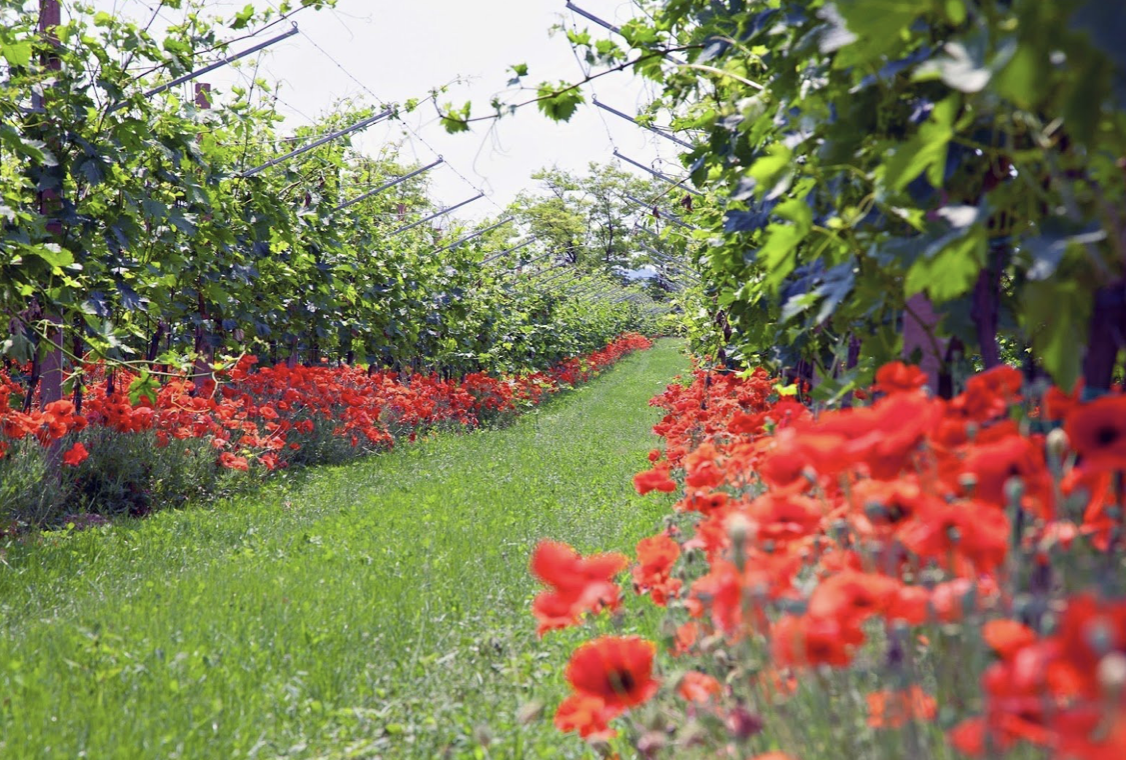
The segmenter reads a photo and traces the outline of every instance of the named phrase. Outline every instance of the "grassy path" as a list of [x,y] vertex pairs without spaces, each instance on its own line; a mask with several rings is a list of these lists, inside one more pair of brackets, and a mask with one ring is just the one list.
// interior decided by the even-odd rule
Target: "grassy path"
[[9,549],[0,570],[0,757],[182,758],[290,757],[465,757],[574,756],[582,746],[553,732],[548,721],[519,722],[520,708],[539,701],[552,703],[562,691],[560,668],[575,638],[567,631],[537,643],[527,606],[536,585],[526,572],[528,551],[542,535],[568,541],[582,550],[629,549],[638,538],[654,531],[668,503],[632,492],[630,477],[644,466],[656,413],[646,402],[686,365],[675,342],[663,341],[653,350],[632,355],[600,379],[523,417],[506,429],[442,437],[343,467],[311,469],[214,510],[188,510]]

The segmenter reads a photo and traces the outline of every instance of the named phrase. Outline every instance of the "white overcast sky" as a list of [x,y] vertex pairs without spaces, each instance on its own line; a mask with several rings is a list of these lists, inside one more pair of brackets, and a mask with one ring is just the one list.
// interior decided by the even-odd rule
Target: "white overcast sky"
[[[444,99],[460,104],[472,99],[476,116],[486,112],[493,96],[505,88],[508,66],[525,62],[529,67],[528,83],[579,79],[583,73],[563,33],[548,34],[554,24],[588,28],[596,38],[611,34],[565,9],[565,0],[339,0],[335,10],[300,12],[295,18],[301,33],[271,47],[257,57],[258,75],[278,86],[279,110],[287,116],[287,124],[300,125],[329,111],[340,98],[402,103],[410,98],[424,98],[433,87],[462,79],[465,83],[453,85]],[[615,146],[626,156],[679,176],[682,172],[675,160],[677,146],[592,105],[588,101],[567,124],[553,124],[531,107],[492,126],[479,122],[471,133],[446,135],[429,103],[398,122],[375,125],[353,141],[371,155],[388,143],[402,140],[401,156],[426,164],[442,154],[448,164],[429,172],[436,202],[451,206],[483,190],[488,196],[456,212],[459,218],[474,219],[495,214],[521,190],[532,185],[531,172],[550,165],[581,172],[590,161],[609,162]],[[651,99],[652,91],[644,81],[622,72],[604,77],[592,85],[599,100],[631,114]],[[579,0],[576,5],[619,25],[637,12],[632,3],[619,0]],[[97,9],[145,20],[157,4],[151,0],[94,0]],[[238,71],[217,71],[203,78],[219,90],[252,74],[256,58],[250,57]],[[216,13],[230,16],[250,0],[209,3]],[[232,46],[232,53],[254,44],[248,40]],[[166,21],[178,21],[178,11],[165,11]],[[261,37],[267,39],[285,29],[276,26]],[[270,0],[253,0],[261,8]]]

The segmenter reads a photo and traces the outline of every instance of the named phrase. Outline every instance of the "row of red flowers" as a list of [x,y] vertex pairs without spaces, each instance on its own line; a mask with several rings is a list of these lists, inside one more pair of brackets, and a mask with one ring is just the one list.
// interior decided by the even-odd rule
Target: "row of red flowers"
[[[876,671],[885,686],[866,695],[867,725],[874,733],[916,725],[915,740],[937,757],[945,741],[967,755],[994,756],[1031,745],[1056,758],[1119,758],[1126,752],[1126,601],[1122,497],[1126,455],[1126,396],[1114,394],[1081,404],[1078,393],[1026,389],[1021,373],[1005,366],[971,377],[959,396],[945,401],[926,393],[923,373],[899,363],[881,368],[868,405],[815,413],[791,397],[778,397],[775,381],[759,370],[746,376],[697,371],[691,385],[673,385],[652,402],[668,412],[656,429],[667,445],[651,454],[653,467],[635,477],[638,492],[682,492],[666,531],[638,543],[636,563],[617,553],[583,558],[566,546],[544,541],[533,556],[532,570],[548,587],[532,605],[542,633],[622,605],[616,576],[632,564],[633,588],[667,610],[678,667],[690,670],[659,689],[655,644],[635,637],[603,636],[577,650],[565,674],[574,691],[556,712],[556,726],[594,740],[612,737],[611,719],[654,698],[669,709],[696,716],[704,708],[726,728],[717,743],[732,753],[740,743],[778,750],[759,712],[824,683],[818,673],[855,674],[860,685]],[[651,742],[669,743],[670,731],[646,732],[639,721],[634,745],[648,756]],[[967,673],[979,644],[983,665]],[[801,755],[806,746],[780,748]]]
[[651,347],[646,337],[627,333],[597,352],[563,361],[549,370],[497,378],[480,372],[453,381],[421,374],[405,377],[389,372],[372,373],[351,366],[275,366],[256,369],[257,358],[246,356],[199,387],[187,377],[173,379],[130,401],[128,390],[138,378],[119,369],[111,382],[102,366],[85,367],[85,394],[80,411],[70,400],[55,401],[40,411],[23,411],[12,407],[22,396],[22,387],[0,371],[0,459],[16,440],[34,439],[45,446],[65,440],[71,443],[61,458],[66,466],[78,466],[90,455],[83,441],[73,442],[74,434],[90,428],[102,428],[124,434],[153,431],[158,446],[168,446],[173,440],[205,439],[214,447],[217,466],[244,471],[257,464],[271,470],[284,467],[316,428],[347,440],[352,446],[376,450],[392,446],[397,437],[446,424],[471,428],[489,417],[539,403],[545,396],[587,380],[632,351]]

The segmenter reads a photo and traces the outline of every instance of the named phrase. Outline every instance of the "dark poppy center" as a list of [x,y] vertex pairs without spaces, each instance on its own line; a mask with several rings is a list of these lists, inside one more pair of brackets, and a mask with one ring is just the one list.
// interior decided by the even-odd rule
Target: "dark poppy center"
[[1116,427],[1110,426],[1102,426],[1096,432],[1095,439],[1100,446],[1109,446],[1115,443],[1120,436],[1120,432]]
[[830,653],[831,655],[831,646],[829,642],[821,641],[814,641],[812,642],[807,642],[807,650],[814,659],[818,659],[827,658]]
[[636,685],[633,675],[628,671],[618,671],[611,674],[611,682],[616,692],[622,694],[627,694],[633,691]]

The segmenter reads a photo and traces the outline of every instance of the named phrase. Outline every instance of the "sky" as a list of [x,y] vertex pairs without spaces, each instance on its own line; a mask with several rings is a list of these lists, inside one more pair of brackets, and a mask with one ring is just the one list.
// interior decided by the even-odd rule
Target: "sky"
[[[553,24],[589,29],[596,39],[612,34],[567,10],[562,0],[339,0],[335,9],[302,12],[293,17],[301,32],[240,63],[203,77],[217,90],[216,104],[222,103],[222,90],[255,74],[274,84],[287,127],[305,124],[330,111],[341,98],[374,104],[425,98],[434,87],[451,84],[439,102],[474,103],[474,115],[486,114],[492,97],[505,90],[510,65],[528,64],[527,83],[581,79],[583,71],[563,32],[548,33]],[[567,124],[554,124],[530,106],[498,122],[479,122],[470,133],[448,135],[438,122],[435,108],[428,103],[399,120],[377,124],[352,139],[355,146],[374,156],[389,144],[401,143],[400,158],[428,165],[441,155],[447,163],[428,172],[432,195],[439,204],[451,206],[484,191],[486,197],[456,211],[457,218],[472,221],[495,215],[521,191],[536,186],[530,176],[535,170],[553,165],[581,173],[590,162],[610,163],[614,148],[630,158],[678,177],[683,173],[675,159],[677,146],[589,103],[591,95],[625,113],[635,113],[654,96],[650,84],[625,72],[600,78],[587,91],[587,101]],[[618,25],[638,12],[632,3],[619,0],[576,0],[575,5]],[[96,9],[146,20],[156,5],[155,0],[94,0]],[[229,18],[250,0],[209,2],[208,9]],[[161,11],[166,23],[178,21],[178,11]],[[233,53],[255,43],[246,40],[231,47]],[[273,37],[283,29],[275,26],[259,39]],[[531,92],[504,97],[526,99]],[[261,8],[272,0],[252,0]]]

